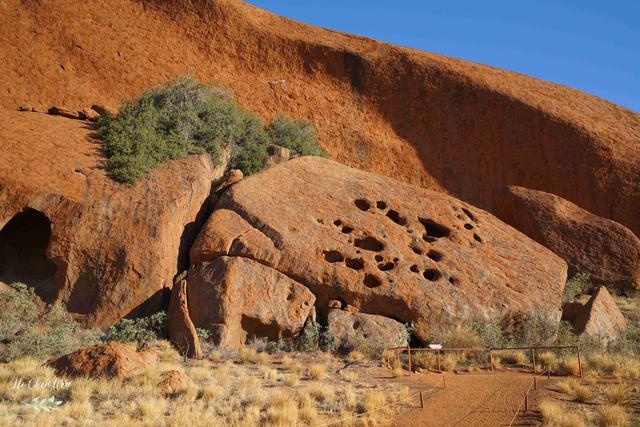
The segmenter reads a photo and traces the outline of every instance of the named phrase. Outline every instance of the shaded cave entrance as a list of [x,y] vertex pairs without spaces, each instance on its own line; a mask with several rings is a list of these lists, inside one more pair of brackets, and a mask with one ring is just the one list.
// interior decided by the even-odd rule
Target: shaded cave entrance
[[0,231],[0,281],[9,284],[16,282],[22,282],[33,288],[37,295],[45,302],[51,303],[55,297],[55,291],[53,287],[53,280],[56,270],[55,264],[48,259],[46,253],[51,234],[51,221],[41,212],[31,208],[27,208],[13,217]]

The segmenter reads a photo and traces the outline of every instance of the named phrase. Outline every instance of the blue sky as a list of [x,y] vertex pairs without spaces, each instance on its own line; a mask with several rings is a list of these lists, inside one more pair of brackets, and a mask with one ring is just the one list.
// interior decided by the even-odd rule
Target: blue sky
[[248,0],[249,3],[278,14],[321,27],[357,34],[396,44],[482,63],[522,73],[545,80],[571,86],[640,112],[640,1],[636,0],[556,0],[494,0],[405,1],[375,0],[284,0],[280,1]]

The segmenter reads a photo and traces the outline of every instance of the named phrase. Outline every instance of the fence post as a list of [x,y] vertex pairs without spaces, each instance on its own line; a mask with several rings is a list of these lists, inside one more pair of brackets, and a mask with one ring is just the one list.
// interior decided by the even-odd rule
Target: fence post
[[446,389],[446,378],[443,374],[443,388]]
[[408,367],[409,373],[411,376],[412,371],[411,360],[411,348],[409,347],[407,347],[408,355]]
[[422,391],[420,391],[420,402],[421,408],[424,408],[424,404],[423,395]]
[[441,373],[442,373],[441,366],[440,349],[436,350],[437,354],[437,360],[438,372]]
[[538,389],[537,382],[537,378],[538,377],[534,376],[533,381],[534,386],[534,390],[537,390]]
[[582,378],[583,376],[583,372],[582,365],[581,361],[580,350],[579,346],[576,346],[577,357],[577,361],[578,361],[580,377]]
[[525,412],[528,412],[528,393],[525,393]]
[[492,355],[492,351],[493,350],[489,349],[489,360],[490,370],[493,371],[494,371],[493,359]]

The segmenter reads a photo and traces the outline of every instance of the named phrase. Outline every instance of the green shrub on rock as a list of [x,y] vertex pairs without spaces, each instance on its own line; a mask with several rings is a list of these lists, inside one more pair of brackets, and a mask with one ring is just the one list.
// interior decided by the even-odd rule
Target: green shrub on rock
[[239,168],[248,175],[263,168],[268,138],[258,118],[237,105],[229,94],[221,89],[200,84],[189,78],[184,78],[146,92],[138,99],[123,105],[117,116],[102,116],[98,123],[99,132],[107,156],[106,167],[113,178],[121,182],[132,184],[161,163],[166,161],[185,157],[191,154],[210,153],[214,161],[220,162],[222,150],[229,149]]
[[327,157],[328,153],[319,146],[317,139],[317,133],[315,127],[311,123],[300,120],[294,120],[283,115],[279,115],[272,121],[267,130],[273,144],[290,149],[295,153],[302,156],[312,155],[313,156]]
[[116,341],[126,343],[133,343],[140,344],[154,340],[166,338],[166,332],[167,314],[164,312],[160,312],[151,316],[134,319],[122,319],[113,326],[107,330],[102,338],[103,342]]

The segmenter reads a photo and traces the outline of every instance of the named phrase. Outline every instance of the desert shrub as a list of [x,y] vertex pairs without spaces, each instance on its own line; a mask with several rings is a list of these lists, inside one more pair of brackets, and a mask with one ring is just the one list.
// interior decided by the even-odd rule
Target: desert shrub
[[166,326],[167,316],[165,312],[160,312],[151,316],[134,319],[122,319],[107,330],[102,338],[104,342],[112,341],[125,342],[131,342],[140,344],[158,339],[162,339],[166,337]]
[[517,365],[521,365],[528,364],[529,360],[526,354],[522,351],[512,351],[501,354],[502,359],[506,364]]
[[490,319],[491,320],[479,320],[471,322],[469,327],[479,338],[482,346],[491,347],[499,347],[507,344],[507,340],[499,321]]
[[590,290],[591,286],[591,276],[587,273],[581,272],[577,272],[572,278],[568,280],[565,286],[562,301],[563,303],[573,301],[579,296],[586,293]]
[[622,406],[616,405],[601,405],[598,410],[598,420],[600,425],[606,427],[610,427],[625,426],[629,424],[629,416],[626,411]]
[[13,283],[13,291],[0,293],[0,341],[5,345],[0,348],[0,360],[7,361],[20,357],[28,356],[38,359],[63,355],[81,347],[93,344],[98,340],[97,332],[83,329],[66,310],[63,304],[47,308],[44,315],[40,315],[33,289],[22,283]]
[[103,142],[107,158],[106,167],[115,180],[132,184],[160,163],[198,153],[209,153],[215,161],[219,161],[223,149],[231,149],[233,165],[250,174],[262,168],[265,160],[268,137],[258,118],[237,105],[229,95],[220,89],[200,84],[189,78],[184,78],[146,92],[135,101],[123,104],[117,116],[104,115],[98,122],[98,132]]
[[459,325],[445,332],[442,337],[442,340],[445,346],[449,348],[457,348],[482,347],[483,344],[479,335],[470,327],[462,325]]
[[540,364],[546,369],[553,369],[555,366],[557,362],[557,358],[555,354],[554,353],[549,351],[545,351],[545,352],[540,353],[537,355],[537,359]]
[[296,154],[304,156],[310,155],[323,157],[327,157],[328,153],[319,146],[315,127],[311,123],[300,120],[294,120],[282,115],[278,115],[271,123],[267,129],[268,134],[273,144],[290,149]]
[[415,352],[412,356],[412,365],[417,368],[426,369],[435,369],[437,366],[437,357],[435,352],[427,351],[421,351],[419,352]]
[[542,310],[531,313],[519,313],[504,321],[502,325],[503,333],[509,345],[514,345],[530,347],[536,347],[553,343],[557,337],[558,329],[558,324],[553,320],[555,317],[550,310]]

